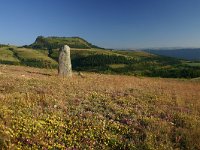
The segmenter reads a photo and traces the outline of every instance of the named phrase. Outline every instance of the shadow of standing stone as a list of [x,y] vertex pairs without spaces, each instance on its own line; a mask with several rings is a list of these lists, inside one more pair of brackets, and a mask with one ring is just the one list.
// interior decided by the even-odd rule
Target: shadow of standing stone
[[60,51],[59,59],[58,74],[59,76],[64,77],[71,77],[72,75],[72,68],[70,54],[70,47],[66,45],[64,45]]

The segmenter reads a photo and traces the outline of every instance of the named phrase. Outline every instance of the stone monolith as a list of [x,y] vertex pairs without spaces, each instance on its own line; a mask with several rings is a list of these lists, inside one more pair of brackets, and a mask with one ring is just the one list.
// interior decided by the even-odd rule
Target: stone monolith
[[72,67],[71,62],[70,51],[70,47],[66,45],[64,45],[61,49],[60,51],[59,60],[58,72],[59,76],[65,77],[69,77],[72,76]]

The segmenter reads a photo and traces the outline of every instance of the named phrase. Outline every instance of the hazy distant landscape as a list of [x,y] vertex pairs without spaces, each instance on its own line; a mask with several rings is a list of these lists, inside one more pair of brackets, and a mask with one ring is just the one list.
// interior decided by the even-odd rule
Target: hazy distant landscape
[[183,59],[187,60],[200,61],[200,48],[171,48],[167,49],[164,48],[160,49],[149,49],[144,51],[159,55],[171,57]]

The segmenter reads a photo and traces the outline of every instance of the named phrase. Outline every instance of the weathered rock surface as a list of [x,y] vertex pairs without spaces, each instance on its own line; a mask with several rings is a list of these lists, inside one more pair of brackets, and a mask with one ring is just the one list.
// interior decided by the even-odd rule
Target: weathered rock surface
[[64,45],[64,47],[60,50],[59,61],[58,72],[59,76],[65,77],[69,77],[72,76],[72,67],[71,62],[70,51],[70,47],[66,45]]

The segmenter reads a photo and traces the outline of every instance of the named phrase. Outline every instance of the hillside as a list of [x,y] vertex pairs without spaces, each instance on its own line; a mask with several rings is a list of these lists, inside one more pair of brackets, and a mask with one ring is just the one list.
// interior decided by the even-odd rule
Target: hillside
[[[161,56],[155,55],[140,51],[126,51],[99,49],[95,48],[85,49],[71,48],[71,54],[73,70],[80,71],[89,72],[93,72],[109,74],[121,74],[139,76],[159,77],[176,78],[195,78],[200,77],[200,63],[191,61],[187,61]],[[59,49],[51,49],[51,51],[44,49],[36,49],[20,47],[12,46],[5,46],[0,48],[0,63],[5,64],[22,65],[35,67],[46,68],[57,68],[57,62],[59,53]]]
[[106,75],[91,73],[84,73],[82,77],[74,72],[74,76],[70,79],[62,79],[57,77],[57,70],[41,69],[35,68],[4,65],[0,65],[0,149],[106,149],[142,150],[153,149],[165,150],[174,149],[192,149],[196,150],[200,148],[200,89],[200,81],[151,78],[141,78],[128,76],[110,75]]
[[160,49],[156,50],[152,49],[146,50],[146,51],[151,53],[154,54],[165,56],[173,57],[183,59],[189,60],[193,60],[200,61],[200,48],[192,48],[178,49],[174,48],[176,49],[171,48],[173,49]]
[[0,48],[0,63],[4,64],[17,65],[23,65],[35,67],[46,68],[53,68],[57,67],[57,62],[51,58],[47,56],[47,54],[40,52],[40,50],[37,51],[32,49],[24,48],[20,48],[13,46],[8,46]]
[[94,45],[93,45],[82,38],[78,37],[48,37],[38,36],[35,41],[34,43],[27,47],[30,47],[36,49],[58,49],[64,45],[67,45],[71,47],[72,48],[91,49],[89,48],[100,48],[98,47]]
[[[72,57],[72,65],[74,70],[79,71],[96,72],[100,73],[117,74],[122,74],[140,76],[160,77],[175,78],[193,78],[200,77],[200,63],[191,61],[186,61],[168,57],[161,56],[150,54],[146,52],[140,51],[122,51],[118,50],[84,49],[72,49],[71,53]],[[58,56],[59,52],[55,48],[49,56],[50,57],[55,60],[58,60]]]

